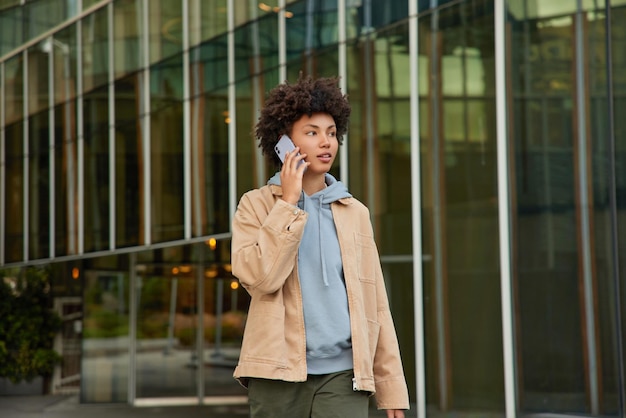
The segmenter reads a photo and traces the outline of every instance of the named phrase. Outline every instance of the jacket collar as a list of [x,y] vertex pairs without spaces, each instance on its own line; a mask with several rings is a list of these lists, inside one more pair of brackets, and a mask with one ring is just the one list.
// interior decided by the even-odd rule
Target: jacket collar
[[[273,184],[269,184],[268,186],[271,192],[274,196],[282,196],[283,192],[282,191],[282,187],[279,185]],[[344,197],[346,198],[341,198],[336,201],[345,205],[349,205],[353,203],[352,199],[354,199],[351,197]]]

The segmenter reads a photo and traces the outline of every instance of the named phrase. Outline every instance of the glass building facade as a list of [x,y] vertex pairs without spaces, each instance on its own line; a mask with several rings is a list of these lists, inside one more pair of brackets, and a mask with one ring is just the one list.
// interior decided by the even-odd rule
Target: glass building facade
[[5,281],[31,268],[45,268],[64,327],[56,345],[65,360],[54,374],[52,391],[80,393],[81,403],[152,403],[245,402],[246,392],[232,378],[249,299],[230,272],[230,222],[240,195],[264,184],[272,173],[250,134],[268,89],[285,80],[295,80],[301,71],[314,76],[337,76],[353,107],[350,129],[332,173],[370,208],[410,389],[413,416],[625,416],[624,333],[626,262],[626,0],[320,0],[259,2],[239,0],[0,0],[0,268]]

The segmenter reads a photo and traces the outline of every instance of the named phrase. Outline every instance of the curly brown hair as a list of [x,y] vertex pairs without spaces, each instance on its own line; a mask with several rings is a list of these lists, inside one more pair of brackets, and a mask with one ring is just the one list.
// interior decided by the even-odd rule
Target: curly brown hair
[[269,93],[255,128],[255,137],[260,141],[259,146],[262,150],[262,154],[278,167],[282,163],[274,151],[275,145],[283,134],[291,135],[293,124],[306,114],[310,116],[314,113],[326,113],[333,117],[336,127],[336,133],[339,144],[342,144],[343,136],[347,131],[351,109],[347,96],[343,94],[338,86],[339,77],[334,77],[314,79],[309,76],[300,75],[298,80],[294,85],[286,81],[272,89]]

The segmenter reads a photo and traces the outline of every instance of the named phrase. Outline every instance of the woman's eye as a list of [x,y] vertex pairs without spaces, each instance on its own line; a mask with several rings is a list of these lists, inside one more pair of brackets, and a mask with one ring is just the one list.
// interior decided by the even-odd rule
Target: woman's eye
[[329,136],[334,137],[336,136],[336,132],[331,132],[330,131]]

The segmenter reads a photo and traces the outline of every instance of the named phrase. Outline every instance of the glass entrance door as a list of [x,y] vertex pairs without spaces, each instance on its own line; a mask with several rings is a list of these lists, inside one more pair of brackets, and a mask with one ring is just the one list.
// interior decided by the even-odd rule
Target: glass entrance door
[[221,242],[211,239],[203,243],[144,252],[137,255],[134,282],[134,322],[135,336],[134,340],[135,403],[148,404],[157,400],[159,404],[201,403],[209,397],[237,397],[244,403],[246,392],[233,378],[232,374],[238,358],[249,299],[230,273],[230,242]]
[[147,275],[137,277],[137,305],[135,352],[136,376],[136,398],[172,397],[192,397],[197,395],[197,371],[198,361],[195,343],[198,330],[198,321],[196,297],[196,279],[189,275],[190,266],[179,266],[167,265]]

